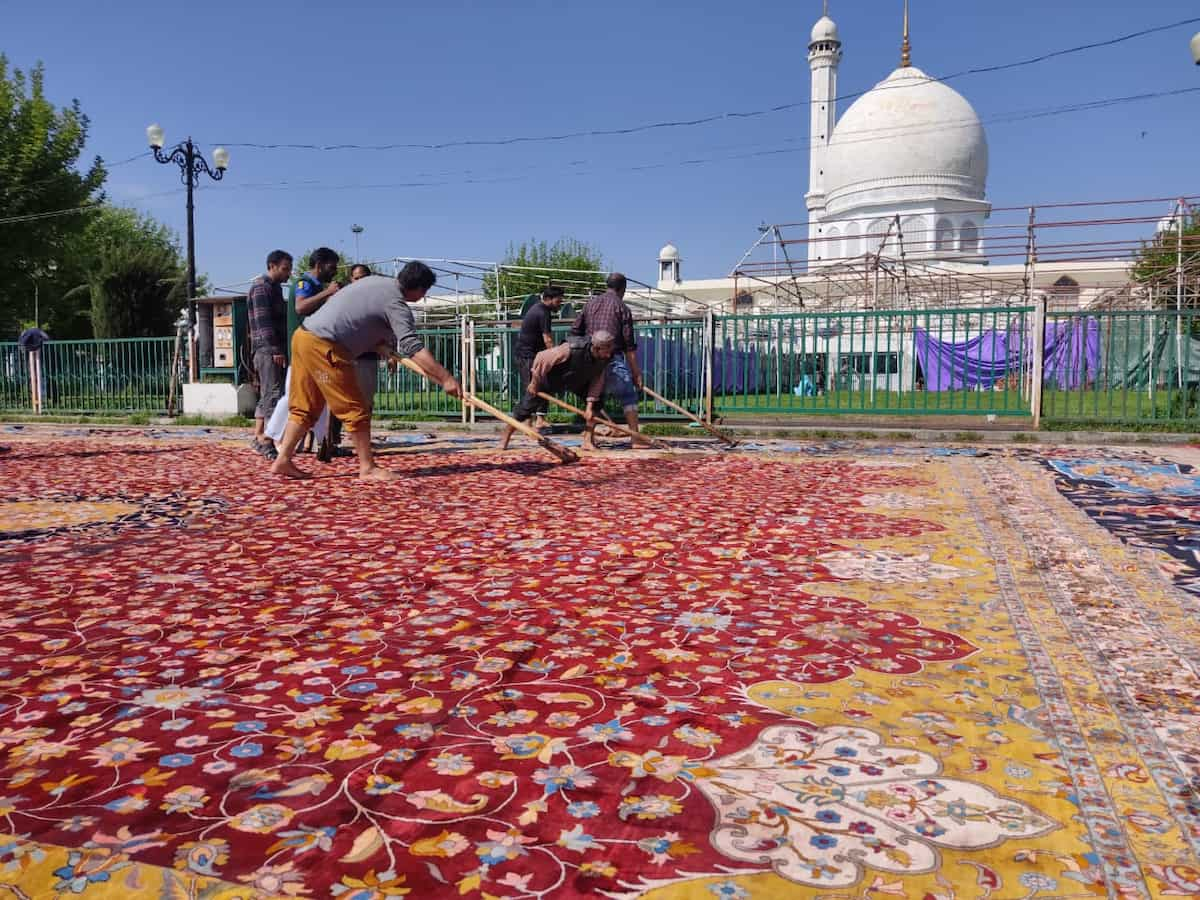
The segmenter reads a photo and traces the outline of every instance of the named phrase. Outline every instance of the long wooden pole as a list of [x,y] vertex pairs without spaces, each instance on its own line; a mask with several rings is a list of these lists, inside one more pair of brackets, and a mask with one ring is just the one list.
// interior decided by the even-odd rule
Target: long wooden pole
[[[461,399],[463,403],[484,411],[535,441],[540,446],[565,464],[579,461],[580,457],[571,450],[543,436],[530,426],[517,420],[468,392],[464,392]],[[428,375],[419,365],[410,359],[388,351],[387,357],[428,380]]]
[[728,436],[720,430],[699,418],[685,408],[661,395],[643,384],[642,390],[653,399],[681,413],[700,426],[732,447],[737,445],[738,441]]
[[[603,423],[616,433],[631,438],[645,438],[656,447],[670,451],[671,447],[663,442],[634,432],[625,427],[619,425],[606,417]],[[586,417],[585,411],[550,394],[543,392],[537,392],[537,396],[545,400],[580,416]]]

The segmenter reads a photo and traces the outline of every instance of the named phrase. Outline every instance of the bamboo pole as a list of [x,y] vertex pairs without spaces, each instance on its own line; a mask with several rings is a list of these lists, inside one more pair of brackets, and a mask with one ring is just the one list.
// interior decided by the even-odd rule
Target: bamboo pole
[[[605,415],[604,424],[617,434],[633,439],[642,438],[647,440],[656,447],[670,451],[672,448],[666,443],[631,430],[614,422]],[[566,410],[586,418],[586,412],[548,393],[540,391],[535,395]]]
[[[461,398],[462,403],[484,411],[535,441],[540,446],[565,464],[579,461],[580,457],[571,450],[543,436],[530,426],[517,420],[468,392],[464,392]],[[403,366],[427,379],[428,375],[419,365],[410,359],[388,351],[388,357]]]
[[643,384],[642,389],[648,396],[664,405],[681,413],[700,426],[732,447],[736,446],[738,441],[728,436],[723,432],[695,415],[685,408],[659,394]]

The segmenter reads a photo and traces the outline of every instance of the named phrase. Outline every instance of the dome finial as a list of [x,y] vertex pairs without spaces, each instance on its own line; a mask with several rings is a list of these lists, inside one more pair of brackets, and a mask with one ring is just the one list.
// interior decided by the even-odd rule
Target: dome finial
[[823,0],[823,15],[827,17],[829,13],[829,5],[828,0]]
[[903,31],[903,38],[901,52],[901,68],[906,68],[911,67],[911,47],[909,37],[909,23],[908,0],[904,0]]

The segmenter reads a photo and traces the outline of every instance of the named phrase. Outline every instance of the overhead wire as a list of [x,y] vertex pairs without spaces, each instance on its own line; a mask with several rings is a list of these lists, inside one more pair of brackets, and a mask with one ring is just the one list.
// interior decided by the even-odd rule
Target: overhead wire
[[[586,129],[556,134],[522,135],[500,138],[474,138],[425,143],[394,143],[370,145],[352,143],[326,144],[239,142],[229,141],[221,142],[227,147],[272,150],[288,149],[325,152],[348,151],[441,150],[462,147],[493,147],[532,143],[547,143],[594,137],[622,136],[659,130],[699,126],[725,120],[742,120],[764,116],[831,101],[825,100],[808,100],[779,104],[758,110],[730,111],[681,120],[671,120],[607,129]],[[1128,41],[1200,22],[1200,17],[1193,17],[1104,40],[1053,51],[1037,56],[1001,64],[965,69],[947,76],[930,78],[930,83],[941,83],[972,75],[986,74],[1039,64],[1049,60],[1095,49],[1112,46]],[[837,96],[833,102],[855,99],[880,86]]]

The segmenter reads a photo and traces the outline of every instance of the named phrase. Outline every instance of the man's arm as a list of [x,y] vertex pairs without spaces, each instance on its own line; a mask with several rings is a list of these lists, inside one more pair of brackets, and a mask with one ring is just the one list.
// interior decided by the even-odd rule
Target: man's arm
[[308,316],[319,310],[329,298],[333,296],[340,288],[340,284],[335,281],[323,290],[310,296],[301,296],[298,290],[295,300],[295,307],[298,314],[302,316]]
[[586,318],[587,306],[586,304],[577,316],[573,323],[569,333],[574,336],[582,336],[586,335]]
[[439,383],[446,393],[454,397],[461,397],[463,393],[458,380],[446,369],[440,364],[428,349],[423,347],[410,357],[417,363],[429,378]]
[[429,378],[439,383],[447,394],[457,397],[462,397],[462,389],[456,378],[438,362],[434,356],[424,346],[415,329],[415,321],[411,310],[405,301],[398,300],[388,305],[386,314],[395,339],[396,351],[400,356],[410,358],[419,365]]

